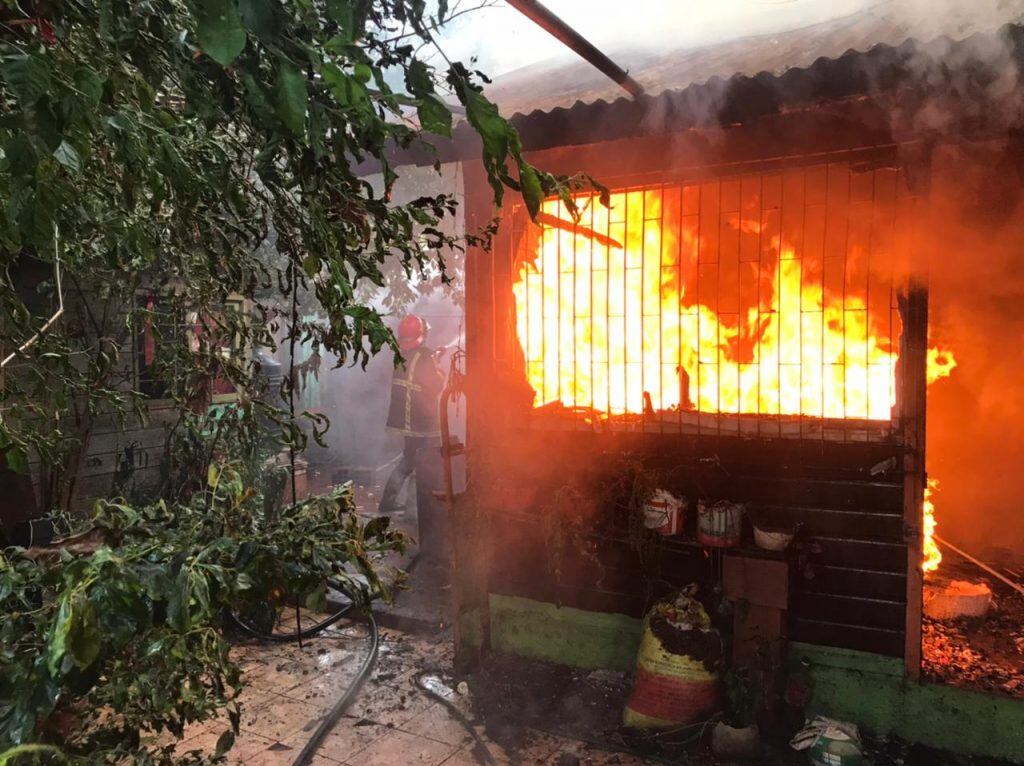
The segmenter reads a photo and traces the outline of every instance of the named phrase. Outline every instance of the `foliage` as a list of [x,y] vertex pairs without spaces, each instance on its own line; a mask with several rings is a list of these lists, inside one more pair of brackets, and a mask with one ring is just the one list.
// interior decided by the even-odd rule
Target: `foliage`
[[93,552],[27,558],[12,550],[0,557],[0,608],[5,614],[0,633],[0,747],[36,741],[61,746],[69,757],[111,761],[129,758],[138,763],[171,763],[175,741],[161,747],[154,738],[164,731],[177,738],[188,723],[207,720],[225,708],[231,725],[219,747],[227,749],[238,724],[239,670],[231,659],[221,623],[228,611],[248,613],[278,601],[301,597],[309,607],[322,609],[328,581],[362,606],[391,592],[380,571],[380,559],[406,542],[384,517],[365,522],[356,515],[350,488],[287,507],[279,520],[269,520],[235,464],[221,463],[211,467],[205,491],[193,495],[190,504],[159,503],[138,508],[119,502],[98,502],[93,519]]
[[[526,163],[518,136],[480,89],[480,77],[455,61],[438,71],[417,54],[446,18],[446,2],[430,14],[420,0],[0,0],[0,357],[15,352],[0,381],[0,463],[19,473],[38,463],[44,509],[72,509],[90,438],[100,429],[141,423],[159,413],[170,422],[165,479],[148,503],[100,502],[94,522],[103,545],[91,553],[32,559],[5,552],[0,573],[0,733],[29,757],[47,753],[51,745],[88,761],[166,762],[170,751],[146,748],[139,735],[153,730],[179,734],[185,724],[233,707],[237,679],[219,623],[225,609],[256,610],[280,593],[321,599],[327,579],[337,579],[361,602],[379,590],[375,556],[402,544],[384,522],[359,523],[344,496],[291,506],[278,519],[264,513],[259,478],[266,455],[287,447],[293,454],[327,424],[287,406],[261,380],[255,349],[302,342],[356,365],[395,341],[380,313],[360,300],[360,286],[384,284],[386,263],[445,277],[446,254],[488,242],[489,229],[457,239],[442,224],[457,211],[453,195],[431,193],[399,203],[391,199],[398,177],[388,153],[453,133],[448,97],[457,98],[483,142],[482,161],[498,201],[507,186],[520,192],[531,212],[550,194],[565,198],[588,179],[555,177]],[[209,410],[218,387],[237,395],[228,410]],[[370,166],[383,173],[383,189],[375,189],[359,175]],[[299,322],[299,305],[313,305],[323,322]],[[296,370],[281,385],[285,401],[295,394]],[[60,297],[65,311],[55,325],[46,324]],[[143,371],[139,348],[153,352]],[[35,343],[18,348],[46,325]]]
[[[23,471],[34,453],[54,472],[50,505],[69,506],[85,443],[102,413],[146,410],[147,399],[122,351],[144,330],[162,337],[156,371],[173,369],[164,395],[182,409],[198,410],[210,399],[209,380],[219,374],[247,396],[257,380],[250,349],[300,337],[347,363],[361,363],[394,340],[381,315],[357,299],[360,284],[384,284],[383,264],[396,258],[408,272],[444,267],[446,251],[486,241],[486,231],[457,241],[441,224],[457,210],[453,195],[425,195],[400,204],[390,200],[399,172],[386,160],[391,149],[419,144],[429,149],[431,137],[408,121],[413,110],[426,130],[450,135],[452,119],[445,93],[462,101],[469,123],[483,135],[483,162],[499,200],[504,185],[520,190],[533,211],[548,194],[564,196],[585,180],[551,176],[526,163],[517,133],[483,94],[474,74],[456,61],[439,73],[415,54],[419,45],[434,46],[433,31],[445,20],[443,6],[430,16],[421,0],[82,0],[56,4],[0,2],[0,240],[0,344],[11,350],[41,326],[53,302],[58,254],[69,304],[62,324],[17,358],[0,394],[0,446],[9,467]],[[297,294],[307,295],[326,321],[301,325],[288,309]],[[356,173],[364,161],[383,171],[383,189],[376,191]],[[250,301],[248,313],[226,318],[224,308],[233,296]],[[140,290],[159,294],[159,312],[137,300]],[[259,244],[273,240],[277,256],[261,259]]]
[[726,671],[723,678],[723,683],[725,690],[725,721],[732,727],[743,728],[755,723],[758,715],[763,706],[764,687],[760,671],[748,667],[735,667]]

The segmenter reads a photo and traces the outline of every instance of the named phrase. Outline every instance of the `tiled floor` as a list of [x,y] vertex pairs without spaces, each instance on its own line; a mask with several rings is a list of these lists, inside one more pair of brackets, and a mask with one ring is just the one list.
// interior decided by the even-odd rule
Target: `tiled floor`
[[[313,766],[406,766],[476,766],[471,737],[449,714],[447,709],[417,688],[414,676],[423,669],[450,667],[450,641],[429,640],[382,629],[379,659],[373,674],[348,712],[324,740]],[[227,761],[254,766],[289,766],[300,752],[321,718],[350,684],[367,650],[366,627],[344,623],[308,642],[300,649],[296,644],[252,645],[237,648],[248,686],[242,695],[241,731]],[[498,745],[488,744],[498,762],[558,766],[569,764],[636,766],[645,762],[637,758],[592,749],[580,742],[531,731],[525,733],[526,746],[514,754],[504,753]],[[213,722],[188,732],[179,749],[212,752],[221,733],[228,727],[224,722]],[[468,712],[468,699],[454,695],[455,702]]]

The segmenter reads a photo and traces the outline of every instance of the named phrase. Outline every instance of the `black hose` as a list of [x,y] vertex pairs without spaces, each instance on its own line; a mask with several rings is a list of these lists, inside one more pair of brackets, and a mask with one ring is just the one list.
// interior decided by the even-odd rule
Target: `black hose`
[[354,605],[350,603],[323,620],[309,627],[290,633],[263,633],[249,625],[235,614],[231,612],[230,617],[236,626],[249,635],[262,641],[284,643],[311,638],[342,619],[351,611]]
[[370,651],[359,670],[354,680],[345,693],[324,717],[300,753],[293,762],[292,766],[308,766],[325,737],[336,724],[353,701],[366,680],[376,661],[379,648],[379,635],[377,625],[371,612],[366,612],[370,633]]
[[423,683],[422,679],[429,676],[439,676],[436,671],[425,670],[416,674],[414,681],[417,687],[429,696],[443,704],[454,719],[470,734],[474,741],[473,754],[477,761],[485,766],[497,766],[497,763],[487,746],[465,714],[452,702]]

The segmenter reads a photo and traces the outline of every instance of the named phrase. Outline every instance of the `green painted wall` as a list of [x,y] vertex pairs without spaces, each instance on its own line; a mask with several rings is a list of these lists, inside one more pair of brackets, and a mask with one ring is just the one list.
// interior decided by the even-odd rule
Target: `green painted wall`
[[791,664],[805,660],[810,664],[813,688],[809,711],[852,721],[873,732],[895,734],[908,740],[965,754],[998,757],[1024,764],[1024,700],[969,691],[945,685],[909,682],[903,677],[901,660],[867,653],[792,643],[789,652]]
[[[808,711],[849,720],[872,732],[894,734],[912,741],[965,754],[1005,758],[1024,765],[1024,701],[933,684],[918,684],[905,681],[901,660],[874,654],[792,642],[789,649],[790,663],[808,662],[814,690]],[[641,620],[623,615],[591,612],[528,599],[491,594],[490,598],[491,646],[497,650],[571,666],[629,671],[633,668],[641,630]]]
[[588,668],[605,668],[623,671],[631,670],[634,666],[641,628],[640,620],[625,615],[591,612],[523,598],[491,594],[490,599],[491,623],[491,647],[496,650],[567,665]]

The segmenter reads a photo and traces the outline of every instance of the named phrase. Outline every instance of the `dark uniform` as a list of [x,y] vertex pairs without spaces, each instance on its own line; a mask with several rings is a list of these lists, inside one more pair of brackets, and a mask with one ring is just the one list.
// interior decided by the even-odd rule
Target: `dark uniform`
[[[389,431],[404,435],[403,455],[389,477],[385,486],[380,505],[381,513],[394,512],[401,509],[397,502],[398,496],[408,480],[417,469],[418,458],[422,453],[439,447],[439,426],[438,401],[445,381],[435,361],[435,352],[424,345],[405,353],[405,364],[396,368],[393,375],[390,405],[386,426]],[[422,484],[425,477],[418,477],[417,485]],[[418,492],[418,500],[424,493]]]

